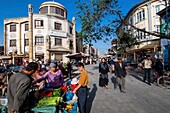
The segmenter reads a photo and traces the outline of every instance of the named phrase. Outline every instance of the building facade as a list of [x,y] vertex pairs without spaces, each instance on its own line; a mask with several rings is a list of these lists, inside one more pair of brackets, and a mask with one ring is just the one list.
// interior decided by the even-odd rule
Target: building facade
[[[130,10],[127,14],[124,20],[130,24],[136,27],[152,33],[160,33],[160,16],[156,14],[158,12],[164,8],[165,8],[165,1],[161,0],[145,0],[132,7]],[[160,45],[160,37],[153,36],[137,30],[130,26],[126,26],[123,24],[122,24],[117,28],[117,32],[118,36],[121,32],[122,34],[122,30],[126,32],[127,31],[131,31],[132,34],[134,34],[134,38],[136,38],[140,44],[133,47],[127,49],[128,53],[128,55],[126,55],[127,59],[131,59],[138,62],[139,59],[143,57],[147,54],[153,55],[157,50],[157,49]]]
[[4,51],[5,55],[9,54],[10,52],[14,53],[14,56],[24,55],[29,57],[29,61],[30,61],[37,58],[38,57],[42,59],[44,59],[44,61],[53,60],[61,60],[65,62],[68,60],[65,56],[71,53],[76,53],[76,24],[74,16],[71,23],[67,18],[67,11],[64,6],[56,2],[43,2],[39,8],[39,14],[34,14],[33,11],[33,6],[29,5],[28,17],[12,18],[4,19]]

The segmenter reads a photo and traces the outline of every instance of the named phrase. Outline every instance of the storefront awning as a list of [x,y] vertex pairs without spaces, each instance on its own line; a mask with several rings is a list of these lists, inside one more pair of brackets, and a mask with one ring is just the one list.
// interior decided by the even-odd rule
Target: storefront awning
[[80,52],[81,53],[70,54],[65,57],[69,58],[74,59],[85,57],[89,56],[88,55],[84,53]]
[[137,45],[133,47],[132,48],[127,50],[128,53],[132,52],[133,54],[133,51],[138,52],[145,50],[154,49],[154,47],[158,47],[159,45],[159,40],[157,40],[155,41],[150,42],[152,41],[148,42],[150,41],[147,42],[144,42],[139,45]]
[[10,56],[0,56],[0,59],[4,60],[13,58]]

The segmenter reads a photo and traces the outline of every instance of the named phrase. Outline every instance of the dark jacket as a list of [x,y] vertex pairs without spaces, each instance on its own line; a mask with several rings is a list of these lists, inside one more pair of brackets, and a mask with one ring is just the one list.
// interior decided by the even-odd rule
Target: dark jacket
[[72,70],[72,64],[71,63],[67,63],[67,70],[70,71]]
[[17,113],[23,113],[28,110],[28,102],[29,98],[28,100],[28,95],[31,85],[32,81],[31,76],[30,76],[23,72],[19,73],[17,73],[11,76],[9,82],[7,91],[8,101],[8,109],[9,113],[12,113],[13,110],[17,111]]
[[159,60],[158,59],[153,67],[154,70],[157,71],[160,75],[160,77],[163,73],[163,65],[161,61]]
[[124,77],[127,75],[125,67],[125,65],[122,61],[122,66],[121,68],[118,62],[115,62],[115,75],[120,78],[123,76]]
[[107,63],[102,63],[102,61],[99,65],[99,72],[102,74],[107,74],[109,71],[109,67]]

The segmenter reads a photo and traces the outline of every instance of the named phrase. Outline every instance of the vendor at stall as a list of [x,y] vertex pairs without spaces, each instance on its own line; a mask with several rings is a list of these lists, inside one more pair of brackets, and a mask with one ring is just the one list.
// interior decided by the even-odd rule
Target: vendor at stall
[[88,74],[84,67],[84,64],[83,63],[79,63],[78,66],[78,70],[82,72],[80,76],[79,83],[78,81],[78,86],[74,89],[73,93],[76,93],[78,90],[78,101],[79,109],[80,113],[86,113],[86,103],[88,92],[88,87],[87,89],[88,81]]
[[47,79],[48,80],[47,87],[52,88],[58,88],[63,85],[64,81],[64,79],[63,75],[61,71],[58,67],[57,63],[52,63],[54,62],[50,63],[50,70],[47,72],[42,76],[35,81],[34,80],[34,84],[38,82],[38,83],[42,81],[43,80]]
[[[42,66],[39,64],[38,63],[38,68],[36,72],[32,75],[32,77],[34,80],[35,81],[40,78],[42,78],[40,77],[46,73],[46,71],[44,70],[42,70]],[[42,88],[45,82],[44,80],[42,81],[41,82],[36,84],[36,86],[39,86],[40,90]]]

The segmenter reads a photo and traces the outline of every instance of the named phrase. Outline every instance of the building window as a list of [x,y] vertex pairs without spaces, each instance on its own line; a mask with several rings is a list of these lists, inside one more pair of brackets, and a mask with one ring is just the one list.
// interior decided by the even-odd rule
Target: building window
[[132,16],[129,21],[129,23],[133,25],[133,16]]
[[41,7],[40,12],[42,14],[47,14],[48,12],[48,7],[47,6],[42,8]]
[[137,13],[137,22],[139,22],[145,19],[145,13],[144,8],[143,10]]
[[[142,31],[138,31],[137,34],[138,34],[137,38],[138,36],[138,40],[146,39],[146,34],[143,32]],[[142,29],[145,30],[145,29],[146,28]]]
[[56,7],[52,6],[50,6],[50,12],[51,14],[55,14],[56,12]]
[[73,41],[70,40],[70,46],[69,44],[70,49],[73,49]]
[[65,10],[61,9],[61,16],[64,16],[64,11]]
[[10,32],[16,32],[16,25],[10,25]]
[[43,28],[43,20],[35,20],[35,28]]
[[12,39],[11,41],[10,39],[10,47],[16,47],[16,39]]
[[36,36],[35,39],[35,45],[44,45],[44,37],[42,36]]
[[57,7],[56,8],[56,14],[58,14],[62,16],[64,16],[64,10]]
[[155,8],[156,13],[158,13],[160,10],[160,5],[156,5]]
[[62,46],[62,39],[58,38],[55,38],[55,46]]
[[73,28],[71,27],[69,27],[70,31],[70,34],[74,34],[72,32]]
[[156,32],[160,32],[160,25],[156,25]]
[[25,24],[25,31],[28,31],[29,29],[29,25],[27,24]]
[[23,46],[29,46],[29,39],[25,39],[25,45]]
[[56,14],[60,14],[60,8],[56,8]]
[[62,25],[63,24],[55,22],[54,25],[54,29],[57,30],[62,30],[62,27],[61,29]]

